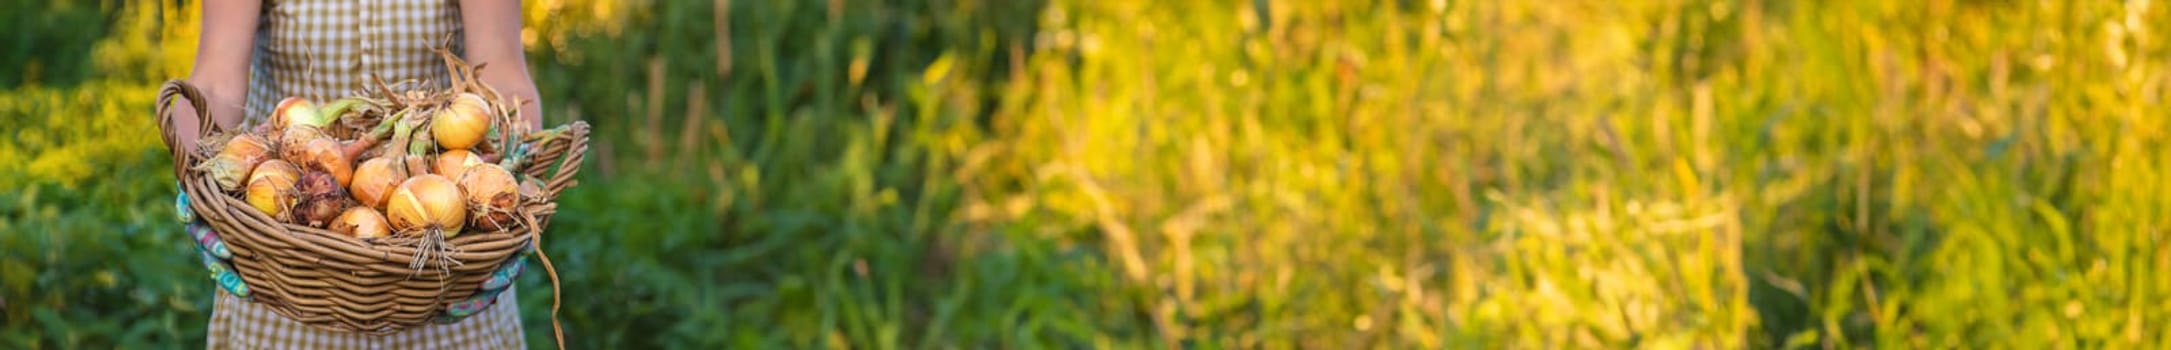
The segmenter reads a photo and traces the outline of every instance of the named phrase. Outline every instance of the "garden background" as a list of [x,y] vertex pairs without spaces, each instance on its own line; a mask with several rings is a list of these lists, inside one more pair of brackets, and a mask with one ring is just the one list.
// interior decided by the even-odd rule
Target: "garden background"
[[[563,282],[568,348],[1062,348],[1095,347],[1274,348],[1446,348],[2133,347],[2171,341],[2171,121],[2167,6],[2153,1],[1866,1],[1670,0],[1632,1],[543,0],[527,1],[524,39],[550,124],[587,119],[601,141],[546,240]],[[158,82],[188,75],[198,24],[193,1],[0,0],[0,228],[0,348],[199,348],[213,290],[173,217],[172,176],[149,111]],[[530,345],[549,347],[549,279],[530,272],[519,290]]]

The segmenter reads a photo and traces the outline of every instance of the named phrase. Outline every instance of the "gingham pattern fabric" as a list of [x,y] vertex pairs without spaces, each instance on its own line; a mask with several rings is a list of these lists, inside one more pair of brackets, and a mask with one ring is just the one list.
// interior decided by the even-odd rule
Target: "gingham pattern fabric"
[[455,0],[275,0],[266,2],[260,17],[245,113],[252,120],[262,120],[284,97],[299,96],[321,103],[360,92],[371,83],[373,73],[392,85],[407,80],[427,81],[437,88],[447,87],[449,77],[442,59],[434,50],[449,44],[455,53],[464,53],[460,14]]
[[[275,0],[265,1],[256,36],[246,108],[248,119],[261,121],[281,98],[299,96],[323,103],[364,90],[373,74],[395,84],[404,80],[428,81],[441,89],[450,77],[435,50],[449,41],[455,54],[462,53],[462,27],[456,0]],[[490,309],[453,324],[434,324],[388,335],[347,334],[318,330],[286,318],[267,308],[219,291],[207,335],[207,349],[525,349],[524,332],[520,325],[514,288],[509,288]]]
[[524,331],[520,326],[514,287],[510,287],[498,297],[497,305],[457,323],[448,325],[430,325],[417,329],[385,335],[370,335],[326,332],[293,321],[265,307],[245,301],[223,291],[219,291],[207,332],[207,349],[316,349],[335,350],[358,349],[525,349]]

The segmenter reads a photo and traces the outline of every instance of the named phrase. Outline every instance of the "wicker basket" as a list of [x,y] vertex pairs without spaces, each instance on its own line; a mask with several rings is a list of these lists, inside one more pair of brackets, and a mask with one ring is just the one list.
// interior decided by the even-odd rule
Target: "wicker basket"
[[341,332],[387,334],[431,323],[452,303],[474,296],[490,273],[517,255],[519,249],[536,240],[556,208],[554,198],[574,183],[573,179],[588,147],[588,126],[580,121],[570,125],[569,136],[542,145],[521,171],[543,181],[543,202],[526,204],[516,209],[524,224],[511,230],[495,232],[468,232],[446,241],[458,250],[450,256],[455,264],[428,258],[419,269],[413,267],[416,248],[388,242],[368,242],[318,228],[280,223],[235,196],[222,192],[208,175],[188,169],[206,159],[193,151],[193,145],[175,145],[177,132],[193,132],[201,138],[221,131],[212,122],[201,122],[199,130],[174,130],[171,105],[176,97],[185,97],[203,117],[209,115],[200,90],[182,81],[168,81],[159,92],[156,109],[164,141],[173,153],[176,177],[190,198],[190,210],[222,236],[232,253],[232,265],[251,291],[251,300],[293,320],[320,329]]

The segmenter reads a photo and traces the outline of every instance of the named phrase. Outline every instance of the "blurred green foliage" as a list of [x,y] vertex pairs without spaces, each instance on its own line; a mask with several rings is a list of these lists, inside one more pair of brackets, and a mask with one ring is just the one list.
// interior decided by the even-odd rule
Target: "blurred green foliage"
[[[893,348],[1185,347],[1190,348],[1453,348],[2138,347],[2171,342],[2170,250],[2171,196],[2164,5],[2142,2],[1653,0],[1569,2],[1403,1],[1111,1],[839,0],[822,2],[565,0],[528,2],[526,42],[550,123],[590,120],[601,141],[544,242],[560,278],[568,348],[872,347]],[[0,247],[0,348],[188,347],[200,343],[211,292],[171,216],[171,174],[148,113],[157,81],[185,75],[195,47],[193,3],[61,1],[11,3],[1,20],[26,25],[0,47],[0,87]],[[520,284],[530,344],[549,346],[550,279],[537,272]]]
[[83,1],[67,1],[5,0],[0,7],[10,10],[0,13],[0,23],[8,23],[10,31],[0,36],[6,39],[0,42],[0,67],[13,67],[0,73],[0,86],[14,86],[32,83],[62,83],[79,81],[94,75],[95,71],[88,63],[94,43],[99,41],[112,21],[101,13],[99,3]]

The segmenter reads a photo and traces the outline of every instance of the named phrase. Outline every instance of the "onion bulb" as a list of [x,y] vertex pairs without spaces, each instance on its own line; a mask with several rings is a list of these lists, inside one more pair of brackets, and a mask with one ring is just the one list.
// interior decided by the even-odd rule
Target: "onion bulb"
[[283,129],[299,126],[322,128],[329,126],[339,116],[323,114],[318,105],[307,99],[299,97],[288,97],[275,106],[273,118],[273,127]]
[[318,105],[307,99],[299,97],[289,97],[280,101],[275,107],[268,124],[261,126],[266,129],[272,138],[281,143],[281,148],[298,143],[289,141],[289,134],[301,129],[315,129],[313,135],[318,136],[324,135],[323,128],[330,126],[337,116],[323,114]]
[[316,170],[307,170],[294,187],[299,194],[297,203],[292,210],[294,222],[308,226],[322,228],[329,224],[349,206],[349,197],[344,189],[337,184],[330,174]]
[[313,127],[291,127],[284,130],[277,140],[280,158],[293,162],[299,163],[306,153],[305,145],[318,140],[334,140],[328,135],[323,133],[321,129]]
[[[271,117],[272,125],[276,128],[284,128],[299,122],[303,124],[311,124],[315,121],[323,119],[316,104],[305,98],[296,96],[285,98],[278,102]],[[321,126],[322,124],[314,124]]]
[[348,156],[341,144],[330,138],[319,138],[304,144],[296,152],[298,157],[287,159],[304,170],[328,172],[341,188],[351,183],[354,163]]
[[288,97],[279,101],[269,117],[268,123],[257,126],[269,134],[273,140],[283,140],[283,134],[296,116],[300,116],[304,119],[317,119],[318,111],[314,103],[305,98],[297,97]]
[[463,150],[472,148],[481,143],[489,132],[492,122],[491,113],[488,103],[481,96],[471,93],[461,93],[445,108],[439,110],[432,120],[430,130],[437,144],[447,149]]
[[469,168],[476,165],[484,164],[483,160],[466,150],[455,149],[447,151],[437,156],[433,167],[434,173],[444,176],[449,179],[460,179]]
[[222,149],[220,155],[231,155],[248,159],[262,160],[268,157],[271,151],[270,144],[265,138],[252,134],[240,134],[229,141]]
[[392,229],[402,233],[425,232],[431,230],[441,230],[444,238],[453,238],[463,227],[466,219],[462,192],[453,182],[441,176],[430,174],[421,174],[408,179],[395,189],[387,204],[387,212]]
[[261,137],[251,134],[242,134],[232,138],[222,147],[220,152],[210,159],[197,165],[195,169],[209,174],[220,188],[227,191],[239,191],[254,167],[269,157],[270,151],[269,144]]
[[388,157],[380,157],[364,161],[356,170],[348,188],[351,193],[362,205],[372,208],[384,208],[387,200],[397,185],[408,178],[404,166]]
[[389,225],[386,218],[377,211],[367,207],[354,207],[348,209],[329,225],[332,231],[352,237],[365,239],[383,237],[389,233]]
[[465,193],[465,204],[476,228],[487,231],[500,231],[515,225],[514,210],[519,202],[518,186],[511,173],[494,164],[481,164],[468,169],[458,183]]
[[296,200],[295,187],[300,171],[287,162],[274,159],[262,163],[251,173],[245,195],[246,202],[260,211],[277,219],[283,219],[287,209],[294,205]]

